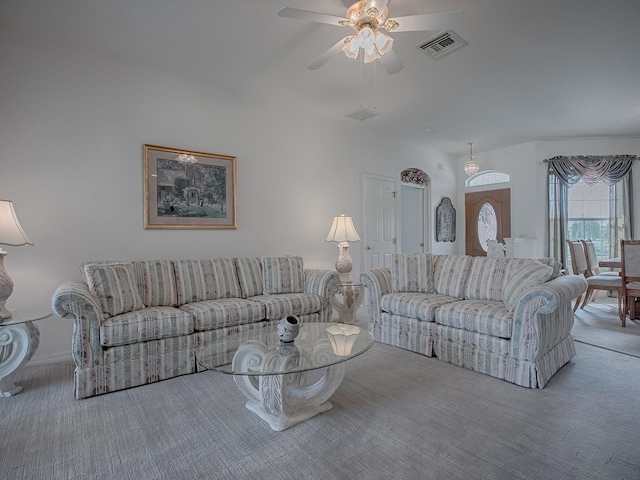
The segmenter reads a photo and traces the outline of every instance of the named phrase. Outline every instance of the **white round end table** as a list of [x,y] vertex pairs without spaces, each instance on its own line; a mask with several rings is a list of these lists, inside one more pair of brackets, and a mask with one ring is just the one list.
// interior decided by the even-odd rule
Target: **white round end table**
[[52,316],[52,312],[44,311],[15,310],[11,312],[12,316],[0,323],[0,398],[12,396],[20,392],[23,388],[14,384],[14,380],[17,370],[29,361],[35,352],[39,344],[39,330],[32,322]]

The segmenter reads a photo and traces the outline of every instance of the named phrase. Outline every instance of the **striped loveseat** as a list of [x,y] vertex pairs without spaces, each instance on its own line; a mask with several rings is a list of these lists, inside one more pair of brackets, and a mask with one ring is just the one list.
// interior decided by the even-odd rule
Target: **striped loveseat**
[[75,396],[79,399],[197,372],[197,349],[232,333],[270,326],[288,314],[298,315],[302,322],[323,322],[331,320],[329,293],[340,282],[336,271],[303,268],[302,257],[290,257],[224,258],[197,260],[153,260],[122,262],[93,262],[82,265],[82,280],[63,282],[53,295],[52,306],[58,317],[74,319],[72,354],[75,364]]
[[526,387],[543,387],[556,372],[576,354],[570,331],[573,325],[572,300],[586,291],[587,283],[582,277],[561,275],[559,263],[552,259],[521,259],[422,254],[393,254],[390,267],[373,269],[360,273],[361,281],[368,290],[369,328],[378,341],[430,356]]

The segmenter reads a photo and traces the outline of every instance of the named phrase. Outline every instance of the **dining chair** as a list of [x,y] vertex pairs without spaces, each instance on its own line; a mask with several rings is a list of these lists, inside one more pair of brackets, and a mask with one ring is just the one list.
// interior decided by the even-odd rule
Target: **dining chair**
[[[571,264],[573,275],[580,275],[584,276],[587,266],[586,258],[584,254],[584,250],[581,244],[578,240],[573,240],[567,239],[566,241],[568,246],[571,259]],[[582,298],[582,294],[576,298],[573,310],[574,313],[579,305]]]
[[598,264],[598,260],[594,244],[592,240],[581,239],[580,241],[584,248],[586,256],[587,264],[587,270],[590,276],[599,275],[603,275],[620,276],[619,272],[610,271],[606,271],[602,272]]
[[584,308],[595,296],[599,290],[612,291],[617,292],[618,304],[618,314],[623,327],[625,326],[625,316],[623,308],[623,291],[622,278],[618,275],[591,275],[588,269],[586,253],[583,243],[578,240],[573,240],[567,239],[567,243],[571,254],[572,269],[574,274],[583,276],[587,282],[588,287],[583,299],[581,296],[577,298],[573,310],[575,312],[581,300],[580,308]]
[[640,240],[621,240],[621,249],[622,271],[624,307],[625,318],[628,311],[630,319],[635,319],[635,302],[636,298],[640,297]]

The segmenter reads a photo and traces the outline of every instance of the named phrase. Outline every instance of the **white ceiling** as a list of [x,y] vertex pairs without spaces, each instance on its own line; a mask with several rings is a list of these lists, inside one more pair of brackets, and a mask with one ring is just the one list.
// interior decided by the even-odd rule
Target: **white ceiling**
[[[224,87],[285,106],[308,111],[332,120],[388,134],[458,156],[468,153],[467,142],[474,141],[475,152],[538,140],[607,137],[640,137],[640,0],[389,0],[390,17],[462,10],[465,23],[454,31],[470,44],[436,61],[413,47],[438,32],[392,33],[395,51],[406,67],[390,77],[380,66],[364,65],[361,76],[359,63],[340,54],[319,70],[309,71],[306,66],[350,31],[344,28],[278,17],[277,11],[286,6],[344,17],[349,0],[337,0],[1,0],[0,5],[0,26],[19,30]],[[381,114],[361,122],[344,116],[362,105]]]

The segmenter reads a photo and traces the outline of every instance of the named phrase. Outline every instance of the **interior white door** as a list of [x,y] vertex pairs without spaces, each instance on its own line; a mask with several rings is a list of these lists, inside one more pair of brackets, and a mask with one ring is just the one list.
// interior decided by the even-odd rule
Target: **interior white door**
[[424,252],[424,188],[401,185],[400,205],[400,240],[402,253],[420,253]]
[[365,232],[364,237],[365,269],[377,268],[390,265],[391,255],[396,250],[396,181],[392,178],[369,174],[364,174],[364,180]]

